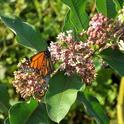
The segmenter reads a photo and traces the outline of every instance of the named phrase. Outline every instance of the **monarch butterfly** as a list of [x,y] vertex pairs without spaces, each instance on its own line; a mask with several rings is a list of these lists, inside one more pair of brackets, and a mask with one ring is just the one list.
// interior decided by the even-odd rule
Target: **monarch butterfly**
[[43,51],[39,52],[31,57],[30,60],[30,66],[29,64],[30,67],[39,71],[43,77],[45,77],[50,74],[52,73],[53,69],[52,62],[50,57],[50,53],[47,49],[46,51]]
[[13,80],[13,85],[16,89],[17,92],[21,94],[21,96],[25,99],[30,98],[28,97],[32,96],[39,101],[41,100],[41,99],[45,94],[48,88],[49,84],[50,74],[52,73],[53,69],[52,63],[49,51],[47,49],[46,51],[42,51],[34,55],[30,58],[23,59],[18,65],[19,69],[18,70],[14,72],[15,80]]

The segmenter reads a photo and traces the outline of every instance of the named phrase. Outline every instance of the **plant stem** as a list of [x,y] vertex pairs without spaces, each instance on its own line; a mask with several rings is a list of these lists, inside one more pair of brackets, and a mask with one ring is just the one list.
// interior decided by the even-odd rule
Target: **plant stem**
[[117,114],[118,124],[124,124],[124,77],[122,77],[120,85],[119,93],[118,97],[117,110]]

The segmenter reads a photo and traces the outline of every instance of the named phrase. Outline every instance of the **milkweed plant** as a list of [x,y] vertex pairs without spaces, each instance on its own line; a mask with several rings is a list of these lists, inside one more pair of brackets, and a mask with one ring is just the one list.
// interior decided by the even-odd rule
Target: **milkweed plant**
[[[18,37],[17,41],[25,47],[34,49],[38,52],[42,51],[43,52],[48,50],[50,54],[50,60],[54,70],[50,73],[44,76],[38,71],[34,69],[30,66],[31,59],[23,59],[20,63],[19,61],[18,70],[15,70],[12,83],[16,90],[21,96],[25,101],[17,103],[11,107],[8,113],[8,117],[5,121],[5,123],[16,124],[22,124],[26,123],[35,124],[50,124],[54,122],[59,123],[63,120],[69,111],[72,105],[77,101],[84,107],[86,112],[87,112],[88,116],[92,117],[92,122],[99,124],[109,124],[109,119],[104,109],[100,104],[96,97],[91,94],[87,87],[91,87],[98,76],[95,62],[95,58],[99,58],[101,66],[104,62],[104,64],[111,67],[116,73],[122,77],[124,74],[124,7],[118,1],[116,2],[111,1],[110,4],[113,9],[110,9],[107,4],[103,4],[98,0],[96,0],[96,9],[92,15],[87,14],[86,7],[86,0],[62,0],[62,2],[68,6],[68,11],[65,17],[64,23],[61,31],[56,37],[54,41],[50,41],[49,45],[43,39],[39,33],[29,24],[24,22],[18,18],[11,18],[4,15],[1,16],[1,20],[5,23],[5,25],[13,31]],[[46,64],[45,67],[49,68]],[[34,118],[35,122],[31,119]]]

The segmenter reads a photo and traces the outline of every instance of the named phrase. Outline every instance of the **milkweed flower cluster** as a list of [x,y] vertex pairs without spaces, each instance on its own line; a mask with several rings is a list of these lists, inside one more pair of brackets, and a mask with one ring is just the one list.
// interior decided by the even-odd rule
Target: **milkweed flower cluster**
[[120,10],[119,10],[118,14],[117,19],[113,25],[113,32],[114,36],[118,41],[121,40],[122,40],[124,44],[124,7]]
[[40,100],[45,94],[48,88],[48,83],[46,78],[45,80],[37,69],[34,69],[29,66],[30,64],[30,59],[25,59],[21,62],[20,62],[18,66],[19,66],[19,69],[16,71],[14,73],[15,78],[13,82],[13,85],[16,89],[17,93],[20,93],[21,97],[24,97],[22,98],[26,99],[30,97],[34,97],[36,99]]
[[124,5],[123,8],[118,11],[118,17],[117,18],[119,22],[124,23]]
[[99,45],[97,46],[102,47],[105,46],[106,48],[109,43],[109,46],[113,46],[118,44],[119,47],[120,40],[124,42],[124,6],[118,13],[118,15],[116,19],[114,20],[110,19],[106,17],[100,13],[95,14],[91,19],[91,21],[90,21],[88,30],[86,32],[88,36],[87,43],[89,43],[91,45]]
[[[93,61],[93,54],[95,53],[95,49],[92,48],[98,48],[96,47],[91,47],[97,45],[99,49],[102,48],[102,49],[107,48],[107,44],[110,43],[109,47],[110,46],[118,45],[122,49],[124,49],[124,6],[123,9],[119,11],[119,14],[116,20],[113,20],[106,17],[100,13],[94,15],[91,19],[88,30],[84,31],[80,33],[80,36],[83,36],[84,34],[88,36],[85,42],[75,40],[72,30],[60,33],[57,37],[57,41],[55,42],[51,42],[49,49],[51,56],[52,61],[55,63],[60,64],[60,70],[64,70],[66,75],[70,76],[76,73],[76,74],[81,75],[80,76],[85,83],[89,84],[95,79],[96,75],[95,67]],[[30,67],[31,63],[30,59],[25,59],[24,61],[19,64],[19,68],[14,74],[15,78],[13,82],[14,87],[15,87],[17,92],[21,94],[22,97],[26,99],[31,96],[39,100],[43,97],[47,90],[48,86],[49,77],[48,76],[44,77],[43,76],[38,70]]]
[[95,14],[91,19],[90,24],[89,22],[89,27],[87,31],[87,35],[89,36],[87,42],[93,45],[103,46],[103,45],[107,43],[107,39],[108,40],[110,36],[110,32],[112,28],[112,26],[110,22],[112,21],[100,13],[97,14]]
[[123,24],[118,21],[116,21],[113,27],[113,36],[116,40],[118,42],[120,40],[124,41],[124,24]]
[[87,43],[79,42],[75,41],[73,36],[73,32],[71,30],[69,31],[60,33],[57,38],[57,42],[53,43],[52,41],[49,48],[51,54],[52,60],[55,62],[61,63],[60,68],[61,70],[65,70],[65,74],[69,75],[70,76],[75,73],[79,74],[84,82],[87,83],[91,83],[95,78],[95,68],[92,60],[92,56],[91,55],[93,51],[90,48]]

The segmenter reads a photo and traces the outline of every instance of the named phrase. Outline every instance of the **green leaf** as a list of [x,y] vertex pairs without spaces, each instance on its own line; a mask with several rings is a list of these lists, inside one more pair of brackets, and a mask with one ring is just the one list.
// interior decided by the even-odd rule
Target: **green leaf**
[[118,1],[119,5],[120,3],[121,8],[123,8],[124,2],[124,0],[116,0],[114,1]]
[[118,12],[121,8],[121,5],[118,0],[113,0],[114,4],[115,2],[116,9]]
[[35,111],[38,106],[38,103],[36,101],[32,100],[28,103],[24,102],[18,103],[13,106],[12,107],[9,112],[9,120],[11,124],[25,124],[29,121],[31,116],[32,116],[33,112]]
[[114,50],[110,48],[103,50],[100,55],[102,56],[102,57],[112,68],[113,69],[118,72],[121,76],[124,76],[124,53],[123,53],[118,50]]
[[13,18],[2,16],[1,15],[1,20],[17,35],[17,39],[19,43],[27,47],[30,47],[35,49],[39,51],[43,51],[46,50],[47,44],[41,37],[40,33],[37,31],[30,25],[24,22],[18,18],[13,19]]
[[34,100],[29,101],[31,102],[23,102],[15,104],[10,110],[9,113],[9,120],[11,124],[50,124],[50,120],[47,114],[46,108],[44,104],[39,104]]
[[78,89],[79,91],[82,86],[83,85],[80,78],[78,76],[74,75],[69,77],[62,72],[59,72],[55,75],[54,75],[50,81],[50,86],[47,94],[46,95],[46,103],[48,114],[51,119],[52,120],[58,123],[63,119],[68,112],[73,103],[75,102],[77,95]]
[[[113,73],[113,70],[110,68],[103,68],[101,69],[97,72],[98,77],[97,75],[96,80],[97,84],[96,85],[91,88],[93,88],[93,92],[95,95],[99,97],[100,96],[102,97],[100,98],[107,99],[110,101],[109,97],[111,97],[112,96],[115,94],[112,87],[114,86],[110,85],[111,81],[112,80],[110,80]],[[113,92],[114,93],[109,96],[108,95],[108,93],[111,89]],[[103,100],[99,101],[102,103],[105,101]]]
[[[71,30],[72,29],[74,26],[75,28],[75,30],[78,31],[82,31],[82,30],[87,28],[88,27],[89,19],[87,14],[85,10],[86,6],[86,2],[88,1],[85,0],[62,0],[68,7],[69,5],[70,10],[69,15],[68,13],[66,18],[70,19],[69,20],[68,22],[67,20],[67,25],[65,21],[65,26],[63,27],[67,27],[68,24],[68,28],[69,26]],[[73,26],[72,28],[72,23],[73,25]]]
[[[102,84],[106,84],[107,82],[107,80],[110,79],[113,72],[111,68],[103,68],[99,70],[97,73],[99,75],[96,77],[96,80],[100,84],[100,87]],[[100,83],[101,83],[101,84]]]
[[104,15],[110,18],[114,18],[117,14],[115,3],[114,4],[113,0],[96,0],[96,7],[98,12],[103,14]]
[[10,124],[9,119],[8,117],[4,120],[4,124]]
[[30,117],[30,120],[25,124],[50,124],[50,120],[47,113],[45,104],[40,104],[32,114]]
[[72,22],[71,23],[70,16],[70,10],[69,10],[66,15],[64,20],[64,24],[62,29],[63,31],[75,29]]
[[9,96],[8,92],[7,87],[6,85],[0,84],[0,112],[5,113],[7,113],[9,108]]
[[103,109],[96,98],[88,93],[87,92],[83,92],[83,94],[81,91],[79,94],[78,92],[78,97],[79,101],[83,104],[86,110],[91,117],[95,117],[94,118],[97,124],[109,124],[109,120]]

